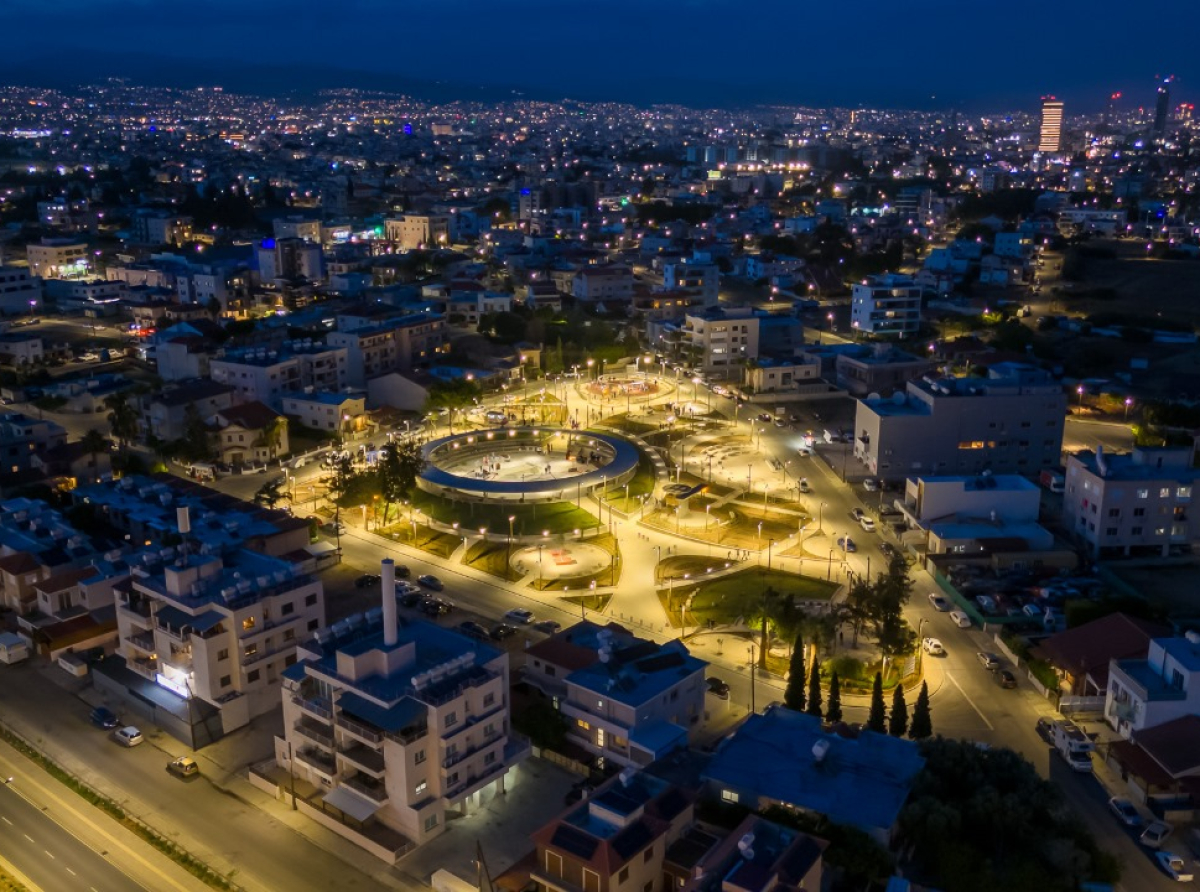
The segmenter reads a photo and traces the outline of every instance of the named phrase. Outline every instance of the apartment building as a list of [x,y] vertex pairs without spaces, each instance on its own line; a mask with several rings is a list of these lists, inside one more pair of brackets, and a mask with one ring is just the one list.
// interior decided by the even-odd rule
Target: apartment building
[[512,310],[512,296],[507,294],[488,292],[480,288],[474,290],[452,286],[446,304],[446,316],[451,323],[477,331],[480,319],[484,315],[508,312]]
[[995,474],[1036,474],[1043,468],[1059,464],[1067,399],[1061,385],[1040,369],[1017,363],[998,363],[989,370],[988,378],[936,378],[929,376],[913,381],[889,398],[868,398],[857,402],[854,452],[869,474],[888,480],[899,480],[912,475],[976,475],[988,470]]
[[921,289],[911,277],[897,274],[885,274],[866,278],[852,287],[851,306],[851,325],[856,330],[867,334],[905,337],[914,335],[919,331],[921,319]]
[[1134,738],[1142,731],[1182,717],[1200,715],[1200,633],[1188,632],[1185,637],[1153,638],[1145,659],[1119,659],[1111,661],[1105,699],[1105,717],[1111,727],[1127,739]]
[[1070,456],[1066,467],[1063,509],[1063,520],[1097,557],[1139,554],[1168,555],[1172,547],[1186,547],[1200,537],[1200,517],[1191,509],[1194,488],[1200,476],[1200,469],[1192,468],[1192,448],[1135,447],[1131,453],[1107,454],[1099,447],[1094,451],[1081,451]]
[[706,308],[717,306],[719,299],[720,273],[719,268],[714,264],[685,260],[666,262],[662,264],[663,280],[662,286],[665,291],[682,292],[699,298],[699,305]]
[[694,822],[693,796],[662,779],[628,768],[594,792],[588,799],[532,834],[536,849],[536,862],[529,874],[538,892],[667,892],[664,865],[668,849],[683,837]]
[[35,311],[42,301],[42,285],[33,278],[28,270],[15,267],[0,266],[0,313],[7,315],[28,314]]
[[615,623],[602,627],[585,620],[527,649],[525,680],[552,699],[568,724],[568,739],[596,756],[598,762],[610,761],[627,766],[647,765],[674,749],[687,745],[692,729],[702,716],[705,690],[704,673],[707,663],[691,655],[683,644],[675,640],[662,645],[636,637]]
[[228,351],[222,356],[212,358],[209,363],[209,374],[213,381],[233,387],[240,401],[258,401],[275,408],[280,408],[283,393],[297,391],[309,386],[323,390],[341,390],[349,382],[349,360],[346,348],[332,342],[332,333],[324,344],[307,339],[286,342],[280,350],[263,347],[253,347]]
[[299,662],[284,673],[283,707],[284,735],[275,739],[276,764],[317,790],[296,804],[307,814],[380,857],[391,860],[411,844],[420,844],[443,833],[450,817],[469,813],[504,792],[508,771],[531,752],[527,741],[511,733],[508,656],[498,649],[426,621],[402,621],[397,617],[394,564],[390,559],[382,562],[382,606],[344,621],[302,643]]
[[70,279],[86,277],[89,273],[90,265],[86,244],[69,239],[43,238],[40,243],[31,243],[26,247],[29,271],[32,276],[47,279]]
[[62,426],[50,420],[35,419],[20,412],[0,416],[0,477],[23,474],[31,470],[34,455],[52,450],[65,444],[67,440],[67,432]]
[[428,364],[432,358],[443,346],[445,339],[445,319],[438,314],[417,313],[375,324],[356,327],[350,330],[331,332],[327,337],[327,343],[344,349],[347,356],[347,384],[362,389],[371,378],[394,372],[408,372]]
[[598,266],[584,268],[575,272],[570,279],[570,293],[578,300],[590,303],[620,303],[629,301],[633,298],[634,277],[631,269],[621,266]]
[[408,214],[396,219],[385,220],[385,238],[403,250],[431,249],[445,246],[449,240],[450,221],[448,215],[441,214],[431,215],[422,215]]
[[186,437],[197,422],[205,422],[221,411],[233,406],[234,389],[229,386],[205,379],[191,379],[143,396],[139,399],[143,428],[146,434],[168,442]]
[[253,463],[263,463],[272,461],[290,453],[290,447],[287,418],[261,402],[253,401],[234,405],[216,412],[210,422],[217,428],[216,449],[221,461],[237,466]]
[[743,367],[748,360],[756,360],[759,355],[759,317],[749,308],[716,309],[686,315],[678,334],[681,353],[685,360],[708,375],[725,380],[741,380]]
[[878,343],[869,345],[853,345],[861,349],[840,353],[835,360],[835,379],[838,386],[846,390],[851,396],[863,397],[875,394],[886,397],[898,390],[903,390],[908,382],[931,372],[937,367],[934,361],[905,352],[885,343]]
[[257,258],[260,282],[267,284],[279,279],[287,280],[304,279],[310,282],[319,282],[323,280],[324,274],[322,249],[319,243],[315,244],[299,238],[273,238],[262,241],[257,251]]
[[192,217],[172,214],[162,211],[142,210],[135,213],[132,220],[132,242],[143,245],[182,245],[192,237]]
[[778,393],[782,394],[799,392],[804,385],[817,384],[820,380],[820,361],[802,362],[775,362],[768,360],[759,360],[756,364],[748,365],[745,371],[745,385],[749,391],[756,394],[769,393]]

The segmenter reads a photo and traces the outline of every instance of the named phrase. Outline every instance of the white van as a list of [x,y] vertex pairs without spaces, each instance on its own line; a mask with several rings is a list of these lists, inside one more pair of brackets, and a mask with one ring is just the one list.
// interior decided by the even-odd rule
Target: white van
[[949,613],[949,618],[960,628],[969,628],[973,625],[970,617],[964,612],[960,610],[956,610]]

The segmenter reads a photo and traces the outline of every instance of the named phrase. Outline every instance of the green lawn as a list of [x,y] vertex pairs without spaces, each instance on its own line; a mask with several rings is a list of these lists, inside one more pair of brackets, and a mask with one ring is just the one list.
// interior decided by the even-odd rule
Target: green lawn
[[464,563],[470,566],[509,581],[517,581],[521,576],[511,567],[509,546],[507,542],[483,541],[477,541],[468,548],[464,556]]
[[[639,449],[639,463],[634,477],[630,480],[627,491],[625,485],[610,488],[605,495],[605,501],[612,504],[616,509],[628,513],[642,503],[642,496],[653,493],[656,481],[655,467],[650,457]],[[628,491],[628,500],[625,496]]]
[[455,502],[420,491],[413,494],[413,505],[418,511],[441,523],[449,524],[458,523],[465,530],[477,530],[482,527],[498,535],[508,535],[508,517],[514,516],[513,531],[515,536],[537,535],[544,531],[552,533],[570,533],[577,529],[586,530],[600,525],[597,517],[588,511],[578,508],[571,502],[536,504]]
[[700,579],[709,571],[725,570],[731,563],[723,558],[708,557],[697,555],[679,555],[665,558],[656,565],[655,574],[657,582],[661,584],[665,583],[672,579],[678,581],[683,580],[686,575],[691,579]]
[[802,600],[828,601],[840,586],[821,579],[766,568],[751,568],[696,585],[675,585],[673,591],[659,593],[672,625],[678,625],[680,595],[695,593],[687,610],[688,625],[703,625],[710,620],[719,625],[732,623],[741,618],[746,621],[760,612],[761,594],[768,587]]

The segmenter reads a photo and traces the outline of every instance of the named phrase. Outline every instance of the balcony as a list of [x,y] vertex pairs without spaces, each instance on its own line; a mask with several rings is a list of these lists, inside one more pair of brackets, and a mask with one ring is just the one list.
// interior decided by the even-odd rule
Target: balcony
[[332,703],[326,698],[321,697],[305,698],[298,695],[292,696],[292,702],[305,712],[328,723],[332,719]]
[[380,803],[385,803],[389,799],[385,786],[381,783],[368,781],[359,775],[343,779],[343,784],[373,800]]
[[335,760],[332,756],[315,749],[300,749],[294,753],[294,759],[310,766],[330,778],[336,777],[337,773]]
[[331,729],[326,725],[316,723],[303,719],[294,723],[294,730],[303,737],[327,749],[333,750],[335,744],[334,737]]
[[388,732],[386,735],[387,738],[402,745],[409,745],[425,737],[428,733],[428,726],[423,724],[403,729],[398,732]]
[[385,772],[386,764],[384,756],[370,747],[359,744],[342,749],[339,754],[344,761],[376,778],[382,778]]
[[343,715],[339,715],[336,721],[337,726],[357,738],[367,743],[379,745],[385,736],[382,732],[347,718]]
[[125,661],[128,668],[150,681],[155,681],[158,671],[158,660],[151,658],[147,658],[135,657],[134,659]]
[[139,651],[146,654],[152,655],[156,653],[156,648],[153,634],[148,631],[144,631],[133,634],[126,639],[129,644]]

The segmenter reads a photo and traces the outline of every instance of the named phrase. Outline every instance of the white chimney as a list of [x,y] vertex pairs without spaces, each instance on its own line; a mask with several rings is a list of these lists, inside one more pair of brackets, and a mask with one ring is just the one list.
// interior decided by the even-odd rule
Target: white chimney
[[190,533],[190,521],[189,508],[186,506],[179,506],[177,509],[177,521],[178,533],[183,534]]
[[398,642],[398,612],[395,583],[395,567],[393,559],[383,559],[381,566],[381,581],[384,640],[385,646],[395,646]]

